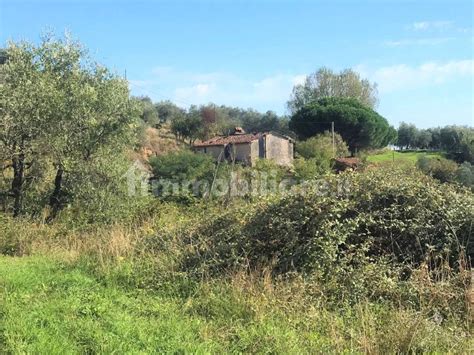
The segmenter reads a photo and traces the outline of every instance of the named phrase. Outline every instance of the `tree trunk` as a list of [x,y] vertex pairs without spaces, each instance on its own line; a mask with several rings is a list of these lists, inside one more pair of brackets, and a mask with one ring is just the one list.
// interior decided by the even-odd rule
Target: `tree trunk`
[[16,217],[20,215],[22,208],[22,195],[23,191],[22,189],[24,181],[24,166],[25,156],[22,152],[17,156],[13,157],[12,162],[13,169],[14,175],[11,186],[12,195],[14,199],[13,216]]
[[49,204],[51,208],[51,212],[47,219],[48,222],[52,221],[57,215],[61,208],[62,183],[64,170],[62,165],[59,165],[57,169],[54,184],[54,189],[50,197]]

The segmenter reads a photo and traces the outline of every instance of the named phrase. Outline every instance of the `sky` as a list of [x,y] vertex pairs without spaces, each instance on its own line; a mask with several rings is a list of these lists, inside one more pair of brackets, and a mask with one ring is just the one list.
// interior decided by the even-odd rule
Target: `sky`
[[422,128],[453,124],[474,126],[473,108],[474,98],[474,72],[473,1],[446,0],[416,1],[400,0],[268,1],[192,0],[188,1],[30,0],[0,0],[0,46],[5,46],[9,40],[39,42],[41,34],[51,30],[60,35],[68,31],[85,45],[93,58],[129,80],[133,95],[147,95],[155,101],[170,100],[183,107],[195,104],[215,103],[287,114],[286,105],[294,85],[304,81],[305,76],[324,66],[337,71],[352,68],[371,81],[378,84],[379,106],[375,109],[396,127],[402,121],[413,123]]

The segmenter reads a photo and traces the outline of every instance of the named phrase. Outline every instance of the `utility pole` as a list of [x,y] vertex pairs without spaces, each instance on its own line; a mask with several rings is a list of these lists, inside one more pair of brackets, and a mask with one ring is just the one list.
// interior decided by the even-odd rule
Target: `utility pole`
[[336,158],[335,141],[335,136],[334,125],[334,121],[331,122],[332,130],[332,142],[333,154],[333,158]]

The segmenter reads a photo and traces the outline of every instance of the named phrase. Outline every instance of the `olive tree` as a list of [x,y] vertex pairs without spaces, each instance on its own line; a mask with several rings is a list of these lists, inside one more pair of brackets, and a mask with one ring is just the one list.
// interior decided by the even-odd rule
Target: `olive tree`
[[397,144],[401,149],[405,148],[406,149],[415,147],[417,143],[417,140],[418,130],[414,124],[408,124],[402,121],[398,129],[398,135]]
[[48,161],[54,166],[54,181],[49,200],[52,218],[61,207],[65,194],[63,188],[65,179],[83,165],[92,163],[101,152],[104,146],[113,145],[118,149],[133,137],[133,130],[138,112],[134,103],[130,101],[127,82],[89,58],[86,51],[79,43],[68,38],[60,39],[49,36],[43,38],[39,45],[33,45],[28,43],[10,44],[7,49],[8,59],[2,69],[5,75],[5,80],[1,90],[2,110],[0,118],[0,141],[13,170],[11,193],[14,199],[14,215],[20,214],[21,210],[22,189],[25,181],[25,170],[35,159],[35,155],[46,156]]
[[[17,216],[21,213],[24,191],[30,181],[36,180],[30,172],[35,171],[33,167],[47,147],[48,138],[54,130],[51,117],[55,116],[55,105],[57,101],[54,95],[54,89],[51,77],[44,74],[44,66],[39,59],[40,55],[39,48],[27,43],[11,43],[6,50],[5,60],[1,67],[2,79],[0,86],[0,159],[4,164],[2,168],[4,176],[11,177],[8,190],[2,192],[3,200],[13,198],[13,215]],[[11,169],[11,174],[4,172]],[[7,205],[6,200],[3,205]]]

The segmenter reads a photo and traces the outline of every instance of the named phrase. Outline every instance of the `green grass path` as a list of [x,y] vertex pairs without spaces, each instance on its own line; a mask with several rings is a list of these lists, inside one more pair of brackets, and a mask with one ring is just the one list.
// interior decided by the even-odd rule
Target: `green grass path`
[[442,153],[438,152],[427,152],[409,151],[405,152],[393,151],[387,151],[381,154],[375,154],[367,156],[367,160],[372,163],[385,163],[394,161],[396,163],[406,163],[415,164],[417,160],[420,156],[426,156],[431,158],[436,157],[443,157]]
[[[161,353],[276,353],[280,354],[319,353],[358,353],[366,351],[377,353],[391,353],[404,352],[409,347],[416,352],[441,353],[448,351],[463,353],[471,346],[462,328],[448,324],[442,327],[420,318],[417,312],[397,311],[377,305],[362,304],[336,312],[314,307],[309,303],[300,309],[293,303],[280,304],[262,294],[249,295],[246,288],[233,288],[219,280],[214,283],[202,282],[187,295],[181,295],[165,290],[143,291],[118,286],[112,281],[99,281],[78,265],[72,266],[60,260],[37,256],[19,258],[0,256],[0,354],[93,354],[97,353],[138,354]],[[415,334],[413,324],[417,325]]]
[[261,314],[255,312],[253,305],[235,295],[225,287],[208,290],[197,289],[191,297],[175,296],[168,292],[131,290],[111,284],[99,282],[79,267],[69,266],[63,262],[37,256],[19,258],[0,256],[0,353],[68,354],[91,353],[227,353],[257,352],[262,353],[302,353],[316,346],[321,349],[329,349],[331,345],[330,335],[312,331],[299,332],[296,326],[276,312]]
[[217,352],[222,349],[204,338],[206,326],[199,318],[186,315],[178,302],[157,297],[152,297],[139,293],[128,293],[118,288],[104,286],[77,269],[69,269],[60,263],[37,257],[15,258],[0,256],[0,352],[55,354],[89,353],[186,352]]

